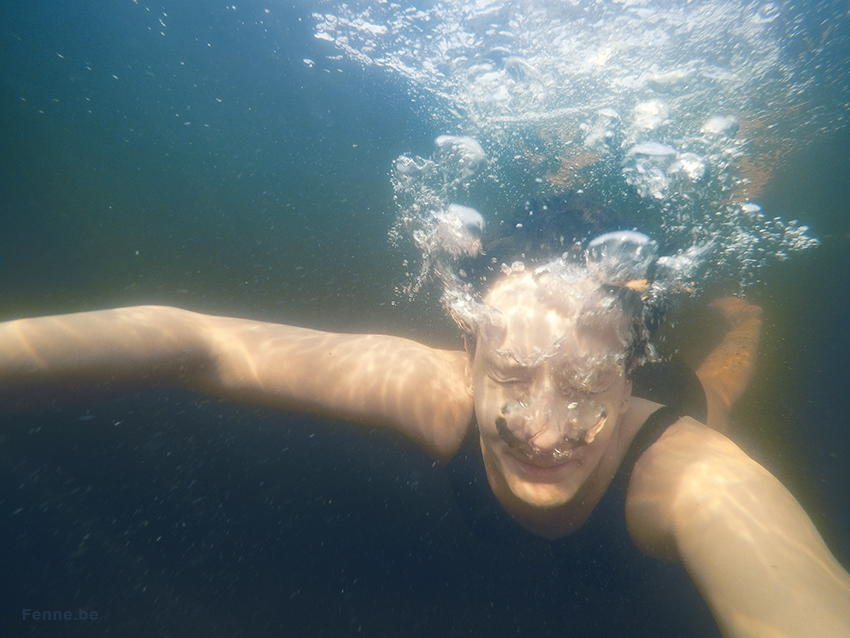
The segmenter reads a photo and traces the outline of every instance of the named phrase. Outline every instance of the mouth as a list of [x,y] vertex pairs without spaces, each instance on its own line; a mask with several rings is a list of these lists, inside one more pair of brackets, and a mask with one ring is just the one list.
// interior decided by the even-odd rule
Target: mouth
[[551,454],[545,457],[535,458],[530,457],[524,454],[508,453],[511,460],[523,474],[531,478],[540,479],[552,478],[558,476],[564,468],[575,464],[577,459],[573,456],[561,459],[554,458]]
[[538,453],[533,446],[516,437],[508,428],[504,417],[500,416],[495,420],[498,434],[509,450],[509,454],[523,470],[529,473],[555,473],[563,467],[576,459],[577,448],[569,447],[562,449],[556,449],[546,453]]

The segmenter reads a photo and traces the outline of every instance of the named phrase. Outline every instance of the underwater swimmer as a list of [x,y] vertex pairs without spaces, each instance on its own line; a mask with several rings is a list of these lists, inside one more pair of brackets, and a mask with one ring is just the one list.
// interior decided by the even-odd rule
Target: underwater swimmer
[[[482,303],[459,318],[467,333],[468,352],[439,350],[395,336],[337,334],[234,318],[209,316],[169,307],[135,307],[0,323],[0,408],[8,411],[92,394],[154,386],[183,388],[218,397],[280,408],[331,414],[367,424],[383,424],[415,440],[432,458],[451,460],[475,423],[488,482],[502,506],[522,527],[547,538],[564,537],[581,527],[603,495],[650,417],[662,406],[632,394],[632,375],[645,346],[638,314],[630,307],[637,294],[627,287],[601,286],[584,272],[552,266],[509,273],[492,287]],[[726,302],[720,306],[733,328],[699,371],[708,399],[710,428],[685,415],[676,419],[640,454],[628,481],[625,514],[635,544],[653,557],[680,561],[703,594],[725,636],[850,636],[850,578],[833,557],[792,494],[720,432],[749,373],[758,332],[758,310],[742,302]]]

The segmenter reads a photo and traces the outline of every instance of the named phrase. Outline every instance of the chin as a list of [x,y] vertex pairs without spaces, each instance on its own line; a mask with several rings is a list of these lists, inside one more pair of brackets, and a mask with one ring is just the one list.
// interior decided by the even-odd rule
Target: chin
[[576,491],[557,484],[533,482],[516,477],[511,477],[506,480],[511,493],[517,498],[529,506],[542,509],[550,509],[559,507],[569,502],[575,497]]

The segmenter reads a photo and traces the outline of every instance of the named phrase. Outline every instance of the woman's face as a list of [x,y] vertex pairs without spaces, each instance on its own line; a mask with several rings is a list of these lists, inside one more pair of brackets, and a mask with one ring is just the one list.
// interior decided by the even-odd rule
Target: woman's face
[[558,507],[576,498],[596,470],[618,428],[619,418],[627,410],[631,386],[623,371],[624,342],[620,310],[595,302],[592,289],[578,285],[574,299],[562,299],[556,307],[542,299],[537,284],[529,277],[510,277],[495,288],[487,299],[493,320],[480,331],[473,366],[474,399],[485,465],[497,496],[503,487],[529,506],[544,508]]

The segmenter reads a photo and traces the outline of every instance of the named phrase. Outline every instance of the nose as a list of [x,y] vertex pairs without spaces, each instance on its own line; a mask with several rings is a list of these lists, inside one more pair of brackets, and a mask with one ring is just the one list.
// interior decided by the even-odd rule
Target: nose
[[565,438],[563,432],[565,423],[562,411],[549,396],[536,402],[537,409],[532,411],[528,430],[530,434],[528,441],[538,452],[550,452],[563,445]]
[[537,456],[546,456],[551,455],[561,458],[569,447],[566,443],[565,439],[559,435],[558,429],[554,427],[547,427],[539,432],[529,440],[529,446]]
[[532,455],[549,454],[564,455],[566,446],[573,447],[592,443],[607,421],[607,411],[589,397],[573,400],[558,393],[552,388],[541,387],[525,402],[509,402],[501,409],[501,415],[495,420],[500,437],[511,447],[521,449]]
[[555,392],[545,384],[540,384],[528,398],[522,401],[510,401],[502,407],[500,415],[495,421],[499,435],[510,447],[521,449],[531,455],[550,453],[563,446],[565,439],[563,435],[565,416],[557,405]]

